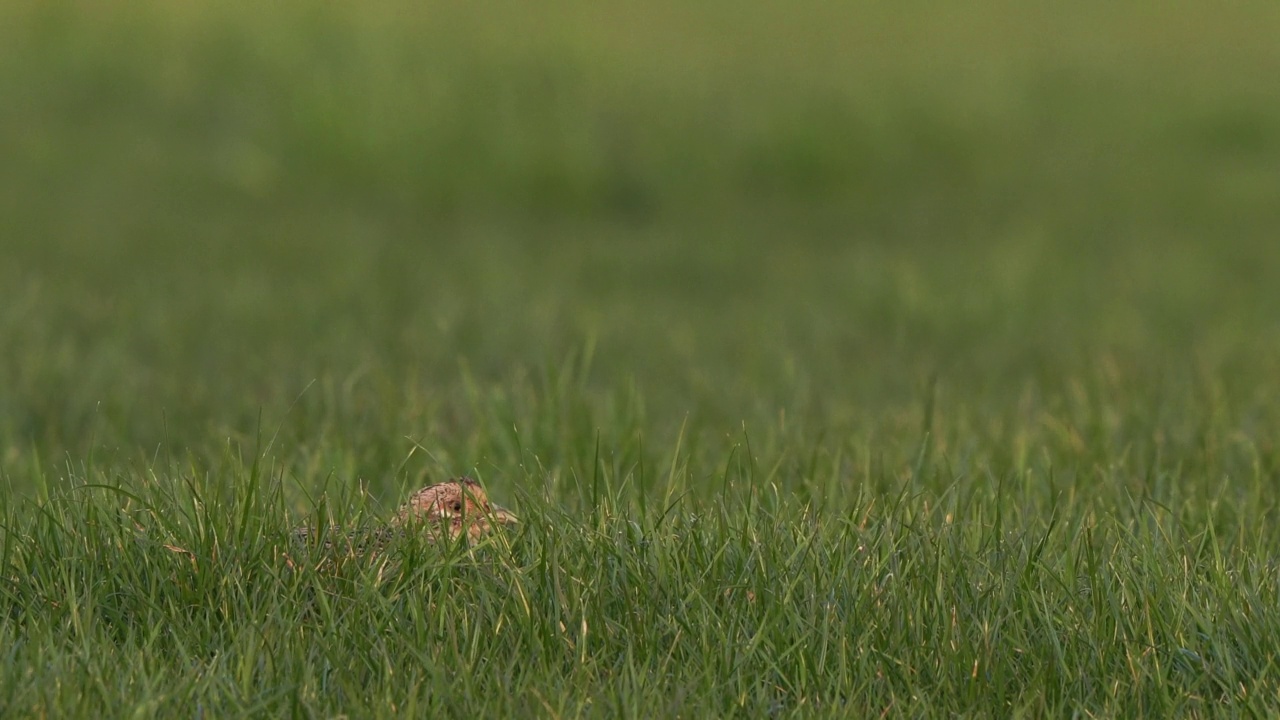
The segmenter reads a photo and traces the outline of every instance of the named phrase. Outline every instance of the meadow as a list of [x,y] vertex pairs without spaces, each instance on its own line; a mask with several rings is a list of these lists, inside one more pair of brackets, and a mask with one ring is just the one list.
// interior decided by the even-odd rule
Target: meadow
[[[17,2],[0,5],[0,715],[7,717],[1262,717],[1280,714],[1280,236],[1280,10],[1273,2],[973,3],[672,2],[416,3]],[[405,537],[380,557],[312,557],[289,543],[297,524],[374,527],[414,488],[463,473],[475,477],[522,522],[479,543],[432,544]]]

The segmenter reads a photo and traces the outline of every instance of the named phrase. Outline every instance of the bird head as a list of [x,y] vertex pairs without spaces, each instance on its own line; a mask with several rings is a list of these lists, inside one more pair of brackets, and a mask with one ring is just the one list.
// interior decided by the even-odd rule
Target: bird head
[[494,525],[504,525],[518,522],[518,518],[511,512],[490,502],[484,490],[474,479],[461,477],[449,481],[429,486],[414,493],[398,510],[393,520],[396,525],[425,524],[444,530],[451,539],[466,531],[472,538],[477,538],[492,530]]

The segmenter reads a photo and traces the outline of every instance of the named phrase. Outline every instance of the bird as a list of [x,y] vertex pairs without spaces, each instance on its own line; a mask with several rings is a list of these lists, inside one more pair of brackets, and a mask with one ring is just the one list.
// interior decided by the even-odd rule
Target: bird
[[390,522],[393,527],[405,527],[422,528],[438,536],[442,530],[450,538],[456,538],[465,531],[472,539],[478,539],[493,529],[494,525],[505,525],[519,522],[517,516],[508,510],[490,502],[483,488],[473,479],[464,476],[442,483],[427,486],[413,493],[405,503],[401,505]]
[[[336,530],[325,533],[322,548],[333,549],[336,540],[346,540],[345,549],[381,549],[391,538],[408,533],[418,532],[430,542],[446,539],[455,540],[465,533],[471,539],[479,539],[499,526],[517,523],[519,518],[510,511],[491,502],[481,485],[470,477],[462,476],[418,489],[399,507],[387,525],[363,535]],[[296,542],[310,546],[317,531],[309,526],[294,528],[293,535]]]

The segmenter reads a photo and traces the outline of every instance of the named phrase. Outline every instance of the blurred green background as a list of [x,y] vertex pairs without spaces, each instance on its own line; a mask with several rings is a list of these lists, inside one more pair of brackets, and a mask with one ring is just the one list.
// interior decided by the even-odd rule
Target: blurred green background
[[1223,462],[1216,448],[1240,436],[1250,448],[1238,461],[1275,467],[1280,387],[1280,242],[1280,5],[1270,2],[686,2],[170,3],[9,2],[0,11],[0,473],[20,493],[62,463],[134,471],[165,451],[210,468],[228,451],[248,457],[264,446],[301,486],[365,477],[389,503],[400,483],[473,469],[497,485],[589,474],[594,454],[667,461],[679,436],[696,461],[689,477],[715,480],[727,449],[755,435],[759,452],[802,457],[831,442],[851,469],[829,481],[852,484],[869,457],[908,463],[928,430],[942,452],[998,474],[1049,455],[1059,468],[1113,463],[1151,448],[1166,463]]

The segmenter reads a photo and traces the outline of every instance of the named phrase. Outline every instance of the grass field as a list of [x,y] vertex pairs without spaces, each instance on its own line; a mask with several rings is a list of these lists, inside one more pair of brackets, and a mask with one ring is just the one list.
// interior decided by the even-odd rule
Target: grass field
[[[3,717],[1083,717],[1274,716],[1280,712],[1280,136],[1280,11],[1274,3],[839,3],[801,2],[499,3],[86,3],[21,1],[0,6],[0,709]],[[399,541],[380,559],[297,560],[288,532],[300,522],[374,526],[413,488],[466,472],[523,521],[473,548]]]

